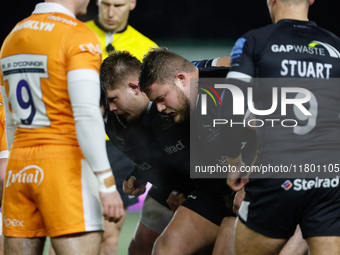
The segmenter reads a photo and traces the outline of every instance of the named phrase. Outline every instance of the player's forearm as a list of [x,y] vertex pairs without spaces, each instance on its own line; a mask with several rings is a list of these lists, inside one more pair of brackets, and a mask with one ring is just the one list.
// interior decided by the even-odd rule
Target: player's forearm
[[[82,114],[76,114],[75,118],[76,122],[76,131],[79,144],[80,147],[87,160],[88,160],[94,172],[104,171],[110,168],[110,165],[106,155],[105,138],[104,127],[102,119],[100,115],[99,108],[97,112],[93,110],[95,109],[83,108],[83,111],[87,110],[87,117]],[[94,126],[93,123],[98,123]],[[76,112],[80,112],[76,110]]]
[[99,78],[94,70],[75,70],[68,73],[68,88],[73,111],[76,125],[76,132],[79,144],[80,147],[84,155],[89,162],[94,172],[104,171],[111,168],[107,157],[105,139],[104,125],[100,111],[99,104],[100,91],[99,84]]

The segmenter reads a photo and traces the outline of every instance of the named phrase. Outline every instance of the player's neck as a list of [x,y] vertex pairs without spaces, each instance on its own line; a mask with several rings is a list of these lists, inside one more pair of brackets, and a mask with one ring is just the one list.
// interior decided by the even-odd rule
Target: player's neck
[[274,20],[275,18],[274,23],[280,22],[278,21],[285,19],[289,19],[303,21],[309,21],[308,18],[308,13],[306,10],[302,10],[301,8],[292,7],[290,8],[284,8],[277,12],[277,13],[274,18]]
[[146,112],[148,108],[150,101],[149,99],[144,92],[141,92],[143,96],[142,98],[141,109],[142,107],[142,112]]
[[60,4],[67,8],[68,9],[75,15],[77,14],[78,10],[76,10],[76,4],[75,6],[74,1],[57,0],[45,0],[45,2],[56,3]]

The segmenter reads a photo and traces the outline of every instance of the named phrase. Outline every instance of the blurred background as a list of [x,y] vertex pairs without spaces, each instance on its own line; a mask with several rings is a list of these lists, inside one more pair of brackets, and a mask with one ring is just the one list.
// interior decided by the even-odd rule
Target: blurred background
[[[174,0],[170,1],[152,0],[138,0],[136,8],[130,14],[129,24],[154,41],[160,46],[164,46],[192,61],[230,55],[232,47],[237,38],[249,30],[261,27],[271,23],[265,0]],[[6,1],[6,8],[2,7],[0,17],[1,23],[0,44],[18,21],[30,15],[34,8],[35,4],[44,1],[32,0]],[[331,31],[340,37],[340,16],[336,7],[339,0],[316,0],[310,11],[309,19],[314,21],[320,26]],[[127,255],[127,247],[133,235],[139,216],[140,209],[144,196],[141,196],[139,204],[129,208],[129,212],[121,233],[118,250],[119,255]],[[84,22],[96,17],[98,9],[96,5],[96,0],[90,0],[87,15],[78,18]]]
[[[232,47],[237,38],[249,30],[263,26],[271,23],[267,9],[265,0],[174,0],[170,1],[150,0],[138,0],[136,9],[131,12],[129,23],[138,30],[161,46],[165,46],[191,60],[197,60],[205,58],[211,58],[229,55]],[[0,16],[1,22],[1,36],[0,40],[1,44],[4,39],[17,22],[30,14],[34,8],[35,4],[43,1],[33,0],[18,0],[14,1],[7,1],[6,8],[2,7]],[[310,20],[314,21],[320,26],[327,29],[340,36],[340,16],[336,7],[339,0],[316,0],[310,11]],[[91,19],[97,15],[97,11],[96,0],[90,0],[88,14],[79,18],[83,21]]]

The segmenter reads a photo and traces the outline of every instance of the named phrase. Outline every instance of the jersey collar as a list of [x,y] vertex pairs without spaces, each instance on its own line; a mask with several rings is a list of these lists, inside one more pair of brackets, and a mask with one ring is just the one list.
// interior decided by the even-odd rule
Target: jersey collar
[[150,113],[153,103],[153,101],[150,101],[147,108],[147,114],[151,114]]
[[61,13],[65,14],[74,18],[76,18],[75,14],[71,11],[62,5],[58,3],[55,3],[45,2],[43,3],[39,3],[36,5],[34,10],[32,14],[52,13]]
[[312,26],[317,26],[315,22],[311,21],[303,21],[299,20],[287,19],[283,19],[281,20],[280,20],[276,23],[285,22],[286,22],[298,24]]

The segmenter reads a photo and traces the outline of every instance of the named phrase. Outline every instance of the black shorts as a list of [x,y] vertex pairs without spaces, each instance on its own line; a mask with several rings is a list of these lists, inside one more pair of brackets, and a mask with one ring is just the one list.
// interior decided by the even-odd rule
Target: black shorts
[[154,185],[153,184],[148,193],[150,197],[151,197],[156,201],[162,205],[170,209],[170,207],[167,202],[167,200],[171,193],[173,189],[172,188],[160,186],[160,185],[157,187]]
[[137,197],[126,194],[123,191],[123,183],[127,176],[133,171],[135,166],[133,162],[112,144],[112,142],[108,141],[106,141],[106,145],[108,157],[110,162],[111,168],[116,181],[117,189],[120,195],[124,205],[124,208],[126,208],[133,205],[138,203],[138,201],[139,201]]
[[335,178],[333,179],[255,179],[251,179],[246,186],[246,194],[238,213],[239,219],[249,228],[264,235],[275,238],[287,239],[293,235],[297,225],[299,223],[304,238],[316,236],[340,236],[340,180]]
[[227,185],[225,179],[196,179],[197,186],[196,190],[191,193],[181,205],[184,206],[200,215],[215,224],[219,227],[224,217],[230,217],[228,216],[236,217],[232,209],[232,203],[234,195],[232,191]]

